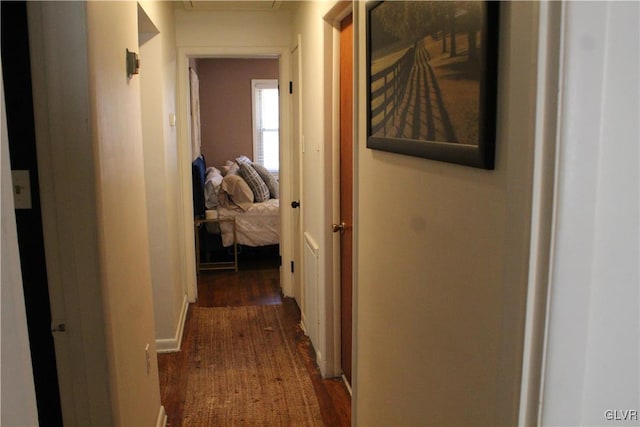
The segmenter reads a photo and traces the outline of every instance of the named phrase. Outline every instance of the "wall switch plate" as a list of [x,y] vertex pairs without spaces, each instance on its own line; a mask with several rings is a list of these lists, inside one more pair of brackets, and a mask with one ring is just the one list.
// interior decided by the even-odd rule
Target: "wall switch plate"
[[30,170],[12,170],[12,181],[14,197],[14,209],[32,209],[32,203],[30,181]]

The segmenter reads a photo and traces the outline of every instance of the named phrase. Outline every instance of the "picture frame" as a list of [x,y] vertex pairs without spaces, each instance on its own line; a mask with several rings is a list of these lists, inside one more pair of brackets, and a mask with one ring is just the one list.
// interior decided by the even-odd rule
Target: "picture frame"
[[491,1],[465,2],[421,1],[375,1],[367,4],[366,24],[367,32],[366,50],[367,98],[367,148],[487,169],[495,169],[495,151],[498,66],[499,3]]

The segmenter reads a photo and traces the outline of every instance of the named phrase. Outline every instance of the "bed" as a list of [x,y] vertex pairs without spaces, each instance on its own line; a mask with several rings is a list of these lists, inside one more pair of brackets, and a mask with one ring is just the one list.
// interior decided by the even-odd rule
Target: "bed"
[[[232,161],[227,161],[221,170],[207,165],[203,156],[199,156],[192,164],[194,204],[195,218],[209,220],[200,232],[200,239],[206,241],[205,250],[218,246],[229,247],[235,244],[254,247],[278,245],[280,238],[279,196],[277,179],[264,168],[254,163],[247,156],[241,156]],[[223,221],[213,221],[219,219],[228,219]],[[234,217],[235,223],[229,220]]]

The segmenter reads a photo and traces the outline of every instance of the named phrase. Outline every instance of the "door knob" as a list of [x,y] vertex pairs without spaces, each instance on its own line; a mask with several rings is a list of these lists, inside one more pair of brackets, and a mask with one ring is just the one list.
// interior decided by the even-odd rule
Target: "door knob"
[[298,208],[300,206],[300,202],[298,201],[292,201],[291,203],[291,207],[294,208]]
[[347,225],[343,222],[339,224],[332,224],[332,232],[336,233],[337,232],[341,232],[342,234],[345,230],[346,226]]

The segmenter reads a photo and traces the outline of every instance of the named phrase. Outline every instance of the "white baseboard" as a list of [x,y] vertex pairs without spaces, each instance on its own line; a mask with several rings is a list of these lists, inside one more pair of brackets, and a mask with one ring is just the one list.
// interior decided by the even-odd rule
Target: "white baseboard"
[[182,307],[179,319],[174,338],[166,339],[156,339],[156,345],[157,353],[166,353],[179,352],[181,347],[182,338],[183,336],[185,323],[189,305],[187,295],[184,295]]
[[165,427],[167,424],[168,419],[165,410],[164,406],[161,405],[159,410],[158,419],[157,417],[156,427]]
[[344,374],[341,375],[342,380],[346,387],[348,391],[350,396],[352,396],[352,390],[350,382],[349,382]]
[[323,356],[322,352],[318,350],[315,350],[316,356],[316,362],[320,371],[322,378],[327,378],[331,376],[328,372],[327,369],[327,361]]
[[307,337],[308,335],[305,323],[305,316],[304,312],[301,312],[301,318],[300,325],[303,332]]
[[[316,363],[318,367],[323,378],[328,378],[329,376],[327,370],[327,360],[324,359],[321,351],[317,350],[312,342],[311,345],[316,356]],[[304,313],[301,313],[301,320],[300,325],[305,335],[308,336],[307,330],[305,326],[305,318]]]

